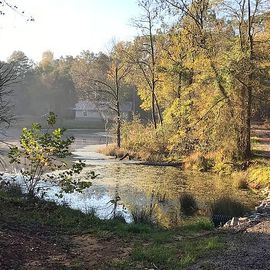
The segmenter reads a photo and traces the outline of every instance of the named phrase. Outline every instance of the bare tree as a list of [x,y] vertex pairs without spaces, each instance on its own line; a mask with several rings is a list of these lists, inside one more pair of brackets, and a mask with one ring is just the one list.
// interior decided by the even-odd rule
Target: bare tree
[[[103,54],[97,56],[90,54],[87,61],[87,59],[79,59],[77,63],[75,63],[72,73],[75,84],[80,91],[81,96],[93,102],[97,106],[98,111],[102,111],[103,107],[108,106],[115,116],[116,130],[116,135],[117,147],[121,147],[121,131],[122,113],[120,103],[121,99],[123,96],[123,91],[126,85],[125,80],[131,69],[130,64],[125,61],[123,57],[125,48],[125,43],[116,43],[118,44],[113,44],[111,52],[107,55]],[[106,117],[102,115],[106,125]]]
[[26,18],[27,21],[34,21],[34,19],[33,17],[26,14],[24,10],[20,9],[17,5],[15,5],[10,2],[5,0],[1,0],[0,3],[0,15],[6,15],[6,11],[7,13],[9,9],[10,10],[25,18]]
[[156,109],[161,125],[162,123],[162,115],[157,96],[156,91],[159,80],[157,66],[157,48],[156,44],[157,34],[157,28],[158,14],[154,4],[154,0],[139,0],[138,3],[141,8],[143,13],[140,18],[134,19],[133,22],[134,26],[140,30],[143,36],[137,38],[134,42],[134,48],[133,53],[130,54],[130,60],[137,66],[138,70],[141,74],[143,79],[146,83],[148,89],[151,96],[151,104],[152,120],[155,128],[157,128]]
[[11,63],[9,64],[4,62],[0,62],[0,121],[1,129],[8,127],[9,127],[14,117],[12,110],[11,96],[12,92],[12,86],[16,83],[17,83],[20,76],[20,75],[15,67],[15,63]]

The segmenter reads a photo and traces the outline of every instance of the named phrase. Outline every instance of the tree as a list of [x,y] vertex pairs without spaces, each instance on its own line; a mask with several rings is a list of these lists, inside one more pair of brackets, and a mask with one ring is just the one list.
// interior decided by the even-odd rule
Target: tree
[[[268,46],[268,41],[261,36],[265,33],[264,27],[265,23],[268,19],[269,15],[267,11],[268,5],[265,1],[257,0],[243,0],[236,3],[227,0],[223,2],[223,6],[232,20],[235,26],[235,30],[238,34],[237,41],[239,45],[239,54],[241,54],[241,58],[234,65],[235,79],[240,83],[241,87],[242,98],[244,106],[244,133],[245,147],[243,150],[245,158],[251,158],[251,126],[252,110],[257,93],[266,88],[269,90],[268,81],[262,81],[260,77],[265,76],[269,69],[269,65],[264,61],[268,58],[265,51]],[[264,51],[260,50],[263,46]]]
[[[72,56],[62,57],[59,59],[54,59],[54,55],[51,51],[47,51],[43,53],[42,58],[37,69],[37,74],[43,89],[45,87],[43,95],[46,100],[47,111],[54,111],[58,116],[61,120],[66,117],[70,116],[69,110],[74,107],[76,101],[76,97],[74,85],[70,73],[74,60]],[[35,90],[38,91],[38,89]]]
[[0,2],[0,16],[2,15],[6,15],[6,11],[7,13],[10,9],[11,10],[16,13],[23,17],[24,17],[28,20],[26,21],[34,21],[34,18],[31,16],[26,15],[24,10],[20,9],[17,5],[13,5],[10,1],[2,0]]
[[18,82],[18,79],[20,75],[17,71],[15,63],[10,63],[0,62],[0,121],[1,129],[9,127],[14,118],[14,116],[12,110],[12,104],[10,100],[10,96],[12,92],[13,92],[11,87]]
[[[55,114],[50,112],[47,120],[48,128],[44,130],[41,125],[37,123],[33,123],[31,128],[23,128],[20,138],[20,146],[12,146],[9,153],[10,163],[14,163],[19,166],[23,182],[30,197],[35,197],[41,191],[45,192],[48,187],[44,184],[48,182],[61,188],[60,197],[63,191],[69,193],[76,191],[81,191],[86,188],[91,186],[91,182],[86,179],[82,180],[78,176],[86,165],[81,161],[72,164],[71,168],[68,168],[67,163],[63,160],[70,155],[69,147],[75,139],[72,137],[65,137],[64,134],[65,130],[60,128],[52,129],[56,122],[56,118]],[[91,179],[96,178],[95,173],[91,172]],[[61,172],[57,174],[51,173],[56,170]]]
[[103,54],[96,56],[92,54],[86,54],[75,63],[73,70],[73,76],[76,86],[80,91],[82,96],[94,102],[97,108],[100,106],[108,105],[110,110],[112,111],[115,116],[116,128],[116,137],[117,147],[121,147],[121,120],[122,122],[121,102],[124,96],[127,86],[125,80],[131,69],[131,65],[124,60],[125,43],[118,43],[113,45],[111,52],[107,55]]
[[[162,124],[162,115],[157,94],[157,90],[159,81],[158,66],[158,56],[157,41],[158,35],[157,30],[157,23],[158,15],[154,5],[154,1],[150,0],[140,0],[138,2],[144,14],[139,18],[134,20],[134,26],[143,32],[141,37],[137,37],[134,41],[131,49],[129,53],[129,58],[131,63],[135,64],[134,78],[137,83],[140,95],[145,102],[150,99],[150,104],[152,115],[152,119],[155,129],[157,128],[156,110],[158,115],[160,123]],[[147,103],[146,108],[149,107]]]
[[24,79],[27,73],[28,72],[34,67],[34,63],[26,56],[24,52],[20,51],[14,51],[10,56],[7,61],[7,63],[12,64],[14,64],[14,67],[20,78],[20,79]]
[[[160,2],[166,6],[170,14],[177,15],[180,33],[186,31],[188,40],[190,40],[189,60],[185,58],[185,65],[190,61],[189,66],[193,69],[192,85],[199,84],[201,89],[208,87],[207,93],[214,87],[219,92],[210,94],[208,97],[199,91],[199,89],[193,92],[195,99],[193,97],[193,111],[197,106],[198,118],[193,125],[204,131],[204,135],[208,137],[208,145],[211,134],[218,134],[223,138],[227,145],[220,146],[228,149],[229,145],[234,145],[234,149],[231,154],[236,159],[249,159],[251,154],[250,143],[250,123],[252,115],[253,98],[256,94],[258,88],[263,86],[259,79],[265,72],[256,63],[256,50],[254,44],[260,30],[259,24],[262,20],[262,1],[241,1],[237,3],[230,1],[222,1],[221,6],[204,0],[195,1],[169,0],[165,0]],[[229,136],[234,144],[226,143]],[[199,62],[204,68],[202,69],[198,66]],[[205,103],[200,105],[199,100]],[[208,128],[215,125],[214,129]],[[223,5],[223,9],[219,8]],[[223,113],[219,113],[222,109]]]
[[[17,79],[21,76],[20,71],[18,66],[15,67],[15,65],[12,61],[10,64],[2,62],[0,64],[0,124],[4,125],[5,128],[10,125],[13,119],[12,106],[10,102],[10,98],[9,97],[12,91],[10,87],[19,81]],[[17,5],[12,5],[9,1],[1,0],[0,3],[1,7],[0,8],[0,16],[6,14],[6,10],[11,10],[19,15],[27,18],[27,21],[34,21],[34,17],[25,15],[25,12],[19,9]]]

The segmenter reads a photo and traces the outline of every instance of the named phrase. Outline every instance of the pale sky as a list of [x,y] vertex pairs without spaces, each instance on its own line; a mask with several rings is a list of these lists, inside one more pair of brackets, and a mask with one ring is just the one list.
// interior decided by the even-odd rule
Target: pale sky
[[136,35],[137,31],[130,24],[130,19],[137,16],[140,12],[135,0],[22,0],[9,0],[9,2],[17,6],[27,14],[32,15],[36,21],[27,23],[26,19],[11,10],[6,10],[6,15],[0,17],[0,60],[6,60],[14,50],[21,50],[30,58],[36,61],[39,61],[43,52],[47,50],[54,52],[55,57],[70,55],[77,55],[83,50],[88,50],[97,52],[106,50],[109,43],[112,39],[121,40],[129,40]]

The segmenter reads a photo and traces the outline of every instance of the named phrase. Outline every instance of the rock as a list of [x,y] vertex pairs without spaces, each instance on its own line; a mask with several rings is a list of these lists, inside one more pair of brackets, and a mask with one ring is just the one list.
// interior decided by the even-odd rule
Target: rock
[[255,207],[256,212],[257,212],[261,213],[263,210],[265,206],[265,204],[263,201],[259,206]]
[[240,224],[241,222],[241,224],[249,221],[248,217],[240,217],[238,220]]
[[236,226],[240,224],[239,219],[240,218],[234,217],[233,218],[225,223],[223,227],[228,227],[226,228],[231,227],[232,227]]
[[225,228],[231,227],[230,226],[231,220],[227,221],[223,226]]
[[239,219],[237,217],[233,217],[230,223],[230,226],[237,226],[239,223]]
[[238,217],[240,218],[234,217],[225,223],[223,227],[226,228],[230,228],[234,227],[240,229],[247,227],[248,227],[253,224],[257,224],[262,222],[266,218],[270,218],[270,189],[269,187],[263,191],[265,192],[263,193],[268,194],[268,195],[266,199],[261,202],[259,206],[255,207],[255,211],[254,211],[247,217]]

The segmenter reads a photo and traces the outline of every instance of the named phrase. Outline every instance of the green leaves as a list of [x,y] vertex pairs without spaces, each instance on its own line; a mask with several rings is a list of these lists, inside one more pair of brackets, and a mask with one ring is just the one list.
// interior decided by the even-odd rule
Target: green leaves
[[[71,168],[67,168],[67,163],[63,160],[71,155],[69,148],[74,141],[74,137],[64,137],[65,129],[57,128],[50,131],[48,130],[44,132],[40,123],[33,123],[30,129],[23,127],[20,138],[20,146],[10,147],[9,158],[11,163],[15,163],[21,167],[21,173],[29,195],[34,196],[41,188],[41,182],[49,182],[60,186],[62,189],[61,193],[64,191],[70,193],[76,191],[80,192],[84,189],[91,186],[91,182],[87,178],[94,179],[96,176],[93,171],[85,180],[77,177],[82,171],[86,164],[81,161],[72,164]],[[47,121],[48,125],[52,127],[56,122],[56,115],[50,111]],[[53,171],[58,171],[62,170],[60,173],[52,174]]]
[[48,117],[47,122],[49,126],[54,126],[56,123],[56,116],[53,112],[49,112],[49,116]]

